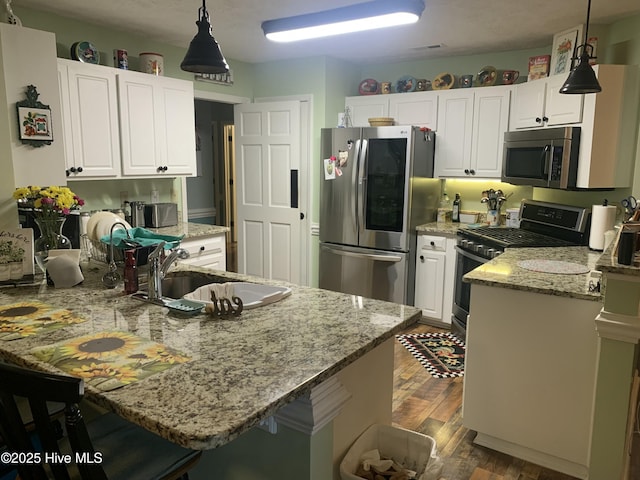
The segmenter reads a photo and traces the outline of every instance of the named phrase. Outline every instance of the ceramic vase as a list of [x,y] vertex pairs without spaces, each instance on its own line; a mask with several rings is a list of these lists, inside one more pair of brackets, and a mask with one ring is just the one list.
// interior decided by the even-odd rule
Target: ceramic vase
[[48,216],[46,217],[36,217],[35,220],[40,232],[40,236],[34,240],[34,256],[36,263],[44,274],[46,271],[46,263],[49,255],[49,251],[53,249],[71,249],[72,245],[69,238],[62,234],[62,229],[66,220],[66,216]]

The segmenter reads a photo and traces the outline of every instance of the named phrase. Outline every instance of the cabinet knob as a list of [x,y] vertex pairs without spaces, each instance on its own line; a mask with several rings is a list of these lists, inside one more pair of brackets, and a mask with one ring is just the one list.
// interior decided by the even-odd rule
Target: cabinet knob
[[542,123],[542,119],[540,117],[536,117],[535,121],[537,122],[535,123]]
[[72,173],[75,173],[76,172],[76,168],[74,167],[72,167],[68,170]]
[[542,119],[544,123],[545,122],[548,122],[549,120],[549,118],[545,116],[544,115]]
[[469,169],[465,169],[464,172],[466,175],[469,175],[470,173]]
[[83,169],[82,167],[78,167],[77,170],[78,173],[80,173],[84,170]]
[[476,173],[474,169],[471,169],[470,172],[471,175],[475,175]]
[[206,250],[205,249],[205,246],[201,246],[199,250],[202,251]]
[[419,257],[422,263],[423,261],[424,263],[424,256],[423,255],[419,255],[421,256]]
[[433,246],[435,246],[435,242],[434,241],[430,241],[430,245]]
[[158,168],[157,166],[157,171],[160,172],[164,172],[168,170],[168,167],[166,166],[159,166]]
[[70,172],[68,168],[67,170],[66,168],[65,173],[67,177],[70,176]]

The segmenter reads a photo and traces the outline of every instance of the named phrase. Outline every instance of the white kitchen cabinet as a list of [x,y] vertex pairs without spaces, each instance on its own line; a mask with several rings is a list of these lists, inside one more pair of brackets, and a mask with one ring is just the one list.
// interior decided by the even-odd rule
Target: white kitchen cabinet
[[566,75],[555,75],[555,76],[515,85],[511,110],[510,130],[543,128],[580,123],[583,117],[583,109],[584,95],[566,95],[558,92],[566,79]]
[[455,268],[455,239],[432,235],[418,235],[417,244],[415,292],[415,306],[422,309],[423,318],[439,324],[451,325]]
[[396,125],[411,125],[429,128],[436,131],[437,123],[438,101],[438,93],[433,91],[415,92],[394,94],[388,95],[389,105],[389,117],[394,118]]
[[437,129],[436,133],[435,176],[439,177],[486,178],[501,178],[503,138],[508,127],[509,107],[511,86],[497,86],[439,92]]
[[63,122],[63,139],[65,150],[67,176],[69,180],[109,177],[117,177],[120,173],[120,146],[118,128],[118,114],[116,76],[114,68],[86,64],[76,61],[58,59],[58,74]]
[[463,426],[478,432],[473,442],[578,478],[610,478],[589,475],[590,452],[598,353],[598,333],[594,327],[594,320],[602,308],[601,302],[491,286],[473,283],[471,287],[470,314],[467,325],[463,409]]
[[123,176],[135,176],[164,175],[168,176],[196,174],[195,141],[195,123],[193,86],[191,82],[135,72],[122,71],[117,74],[120,114],[120,133],[122,145],[122,158]]
[[345,102],[345,113],[349,112],[350,126],[359,127],[369,127],[368,119],[375,117],[389,117],[389,104],[388,95],[369,95],[367,96],[346,97]]
[[368,119],[374,117],[390,117],[394,119],[395,125],[411,125],[425,127],[435,130],[437,124],[438,92],[431,91],[427,92],[411,92],[405,93],[372,95],[349,97],[345,98],[345,109],[348,109],[352,126],[359,127],[369,127]]
[[226,233],[221,234],[193,237],[182,240],[180,246],[189,252],[189,258],[180,261],[180,263],[208,268],[216,270],[226,270]]

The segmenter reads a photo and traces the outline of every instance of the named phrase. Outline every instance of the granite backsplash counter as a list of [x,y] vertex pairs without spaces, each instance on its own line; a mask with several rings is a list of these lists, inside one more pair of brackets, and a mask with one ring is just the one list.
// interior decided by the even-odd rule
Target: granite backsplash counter
[[[591,250],[586,247],[521,248],[514,248],[506,249],[504,253],[466,274],[462,280],[466,282],[559,296],[597,301],[601,301],[601,293],[594,288],[600,279],[599,273],[591,273],[597,270],[597,265],[602,253]],[[521,266],[523,261],[534,261],[538,259],[555,262],[565,262],[573,266],[583,266],[587,273],[547,273],[528,269]],[[563,265],[558,265],[560,272]]]
[[[105,288],[100,281],[107,265],[83,264],[84,283],[68,289],[55,289],[44,282],[31,286],[0,288],[0,306],[40,302],[53,308],[70,310],[73,315],[86,320],[57,330],[45,331],[13,340],[0,340],[0,359],[41,370],[60,372],[29,353],[31,349],[106,331],[123,331],[175,348],[192,359],[188,362],[106,393],[87,384],[86,393],[88,399],[181,445],[199,449],[215,448],[232,440],[275,413],[278,409],[309,391],[419,319],[420,309],[366,298],[356,302],[351,295],[271,281],[227,272],[213,272],[225,279],[289,286],[293,294],[275,303],[244,312],[238,317],[222,320],[202,314],[187,318],[171,314],[167,308],[133,299],[123,294],[122,287],[110,290]],[[177,266],[176,270],[188,270],[210,275],[212,271],[196,267]],[[185,234],[193,235],[195,230],[190,225]]]
[[164,235],[180,236],[184,235],[184,239],[201,236],[214,235],[228,232],[230,230],[227,226],[222,226],[190,222],[180,223],[176,226],[157,228],[146,228],[149,230]]
[[455,222],[430,222],[430,223],[419,225],[416,229],[418,235],[425,234],[431,234],[448,237],[455,237],[459,229],[467,226],[461,223]]

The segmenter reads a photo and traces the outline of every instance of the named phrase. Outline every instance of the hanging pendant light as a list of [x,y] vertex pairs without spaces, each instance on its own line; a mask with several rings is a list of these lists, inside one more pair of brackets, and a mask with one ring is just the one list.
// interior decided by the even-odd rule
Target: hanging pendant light
[[593,50],[593,46],[588,43],[588,30],[591,4],[591,0],[588,0],[587,18],[585,28],[584,43],[576,48],[576,53],[582,49],[582,53],[577,57],[574,57],[573,60],[579,59],[579,64],[570,73],[567,79],[559,91],[562,94],[578,94],[599,93],[602,89],[597,79],[595,72],[590,64],[590,60],[596,58],[592,56]]
[[180,66],[182,70],[197,73],[201,73],[216,74],[229,72],[229,67],[222,53],[218,44],[212,34],[209,17],[204,0],[202,6],[199,10],[199,20],[195,22],[198,27],[198,32],[191,42],[186,55]]

